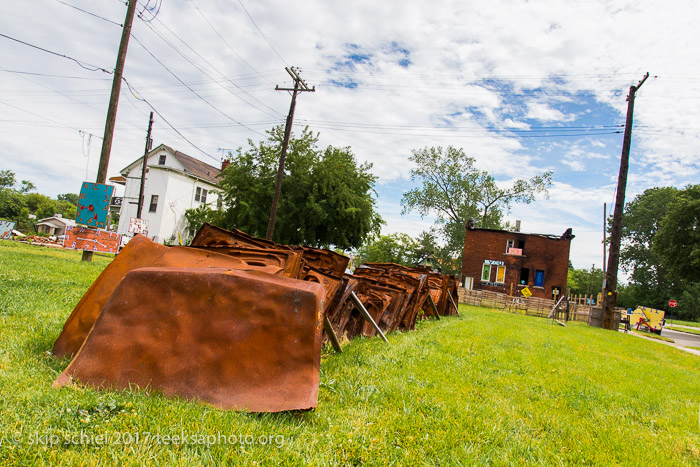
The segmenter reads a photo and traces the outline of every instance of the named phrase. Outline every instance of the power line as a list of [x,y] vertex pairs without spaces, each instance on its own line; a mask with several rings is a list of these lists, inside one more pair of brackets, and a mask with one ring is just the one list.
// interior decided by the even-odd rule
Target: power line
[[102,71],[109,74],[113,74],[113,71],[109,71],[104,68],[87,63],[87,62],[76,59],[67,55],[56,52],[37,46],[15,38],[4,34],[0,33],[0,37],[4,37],[8,39],[53,55],[68,59],[73,61],[83,68],[87,69],[90,71]]
[[184,140],[192,146],[203,154],[209,157],[214,160],[215,160],[218,164],[219,160],[202,149],[191,141],[186,137],[176,128],[144,97],[140,97],[136,94],[135,90],[126,79],[127,78],[122,78],[124,82],[127,86],[134,97],[138,100],[145,102],[162,120],[164,122]]
[[270,83],[273,83],[265,77],[259,72],[242,57],[229,43],[219,32],[213,25],[198,6],[194,0],[190,1],[197,10],[204,20],[214,32],[226,45],[241,61],[253,71],[261,77],[266,80]]
[[[165,27],[168,31],[208,65],[226,81],[227,81],[242,92],[269,109],[276,114],[278,114],[273,116],[282,116],[282,114],[250,94],[236,83],[228,78],[205,58],[195,50],[185,41],[172,31],[169,27],[159,20],[158,23]],[[169,41],[149,24],[146,25],[162,40],[196,68],[218,85],[245,103],[270,116],[272,116],[264,110],[239,96],[234,93],[229,89],[224,86],[216,79],[181,52],[176,46]]]
[[59,3],[87,14],[105,21],[123,28],[123,24],[121,24],[101,16],[88,11],[60,0],[55,0]]
[[224,112],[207,100],[191,87],[184,82],[161,61],[140,41],[136,37],[132,35],[135,41],[155,60],[167,71],[174,77],[183,85],[188,88],[191,92],[197,96],[204,102],[218,112],[230,120],[240,125],[261,136],[265,136],[263,134],[253,129],[248,127],[235,119]]
[[237,0],[245,12],[248,17],[254,25],[260,34],[267,43],[275,53],[282,61],[286,65],[288,65],[286,61],[277,50],[273,45],[267,38],[255,21],[250,14],[241,0]]
[[16,70],[0,69],[0,71],[5,72],[16,74],[30,75],[51,77],[69,79],[97,80],[100,81],[109,81],[109,78],[103,78],[85,77],[64,75],[60,75],[44,73],[32,72],[22,71]]

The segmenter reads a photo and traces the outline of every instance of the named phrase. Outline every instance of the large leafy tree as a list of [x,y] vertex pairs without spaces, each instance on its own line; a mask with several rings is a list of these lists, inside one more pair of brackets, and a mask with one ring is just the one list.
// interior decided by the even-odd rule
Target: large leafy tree
[[656,236],[666,215],[668,206],[673,203],[678,195],[678,189],[671,187],[649,188],[626,204],[622,224],[620,262],[623,270],[629,273],[631,289],[626,294],[632,302],[623,304],[632,307],[642,305],[659,308],[663,307],[672,294],[672,285],[667,269],[663,264],[654,246],[656,242]]
[[682,190],[670,187],[648,189],[627,204],[623,218],[622,243],[620,259],[623,268],[630,273],[630,282],[620,299],[624,306],[632,307],[640,305],[666,309],[669,299],[676,299],[678,303],[677,313],[690,318],[700,317],[700,245],[700,185],[691,185]]
[[404,214],[416,210],[421,216],[434,215],[437,221],[437,226],[446,243],[446,251],[453,257],[460,257],[464,244],[465,228],[470,219],[477,219],[480,228],[503,228],[503,214],[508,211],[513,203],[531,203],[539,193],[547,195],[551,182],[552,172],[546,172],[528,180],[520,179],[514,182],[512,186],[504,188],[498,185],[493,176],[476,168],[474,158],[465,154],[463,150],[450,146],[446,148],[438,147],[428,147],[413,151],[409,159],[415,166],[411,171],[411,180],[419,182],[421,186],[405,193],[401,201]]
[[[350,148],[337,148],[330,146],[323,150],[317,148],[318,137],[305,128],[301,135],[290,139],[280,200],[276,218],[273,241],[286,244],[303,244],[347,249],[359,247],[370,233],[377,233],[383,221],[375,209],[374,188],[376,177],[369,172],[372,164],[358,164]],[[222,172],[220,185],[223,191],[224,207],[220,216],[212,216],[218,225],[228,228],[236,228],[262,238],[266,233],[282,141],[282,131],[276,129],[268,133],[268,138],[256,144],[250,141],[247,151],[239,149],[228,167]]]

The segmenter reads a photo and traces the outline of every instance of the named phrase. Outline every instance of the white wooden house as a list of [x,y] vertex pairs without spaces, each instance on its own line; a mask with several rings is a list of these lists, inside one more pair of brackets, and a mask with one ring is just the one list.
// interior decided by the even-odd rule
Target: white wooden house
[[[222,170],[162,144],[147,154],[147,169],[141,218],[148,221],[148,237],[159,243],[169,242],[176,243],[179,234],[183,240],[195,234],[189,230],[184,211],[204,205],[216,208],[219,203],[218,174]],[[132,237],[128,230],[130,219],[137,217],[138,202],[141,180],[143,156],[120,171],[123,178],[121,182],[111,178],[117,183],[123,183],[125,187],[117,233]]]

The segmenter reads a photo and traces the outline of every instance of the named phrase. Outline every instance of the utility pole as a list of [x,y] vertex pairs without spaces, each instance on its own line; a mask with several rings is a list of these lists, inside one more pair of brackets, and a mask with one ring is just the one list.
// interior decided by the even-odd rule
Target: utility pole
[[604,203],[603,229],[603,276],[605,282],[605,277],[607,268],[606,264],[607,242],[607,203]]
[[[117,60],[114,73],[111,93],[106,120],[102,147],[99,165],[97,175],[96,183],[104,184],[106,179],[116,118],[117,109],[121,86],[123,72],[129,40],[136,8],[137,4],[137,0],[128,0],[128,6],[120,43]],[[82,261],[92,261],[93,251],[83,250]]]
[[150,115],[146,141],[145,148],[142,170],[139,195],[137,211],[137,218],[141,219],[142,212],[144,201],[144,195],[145,183],[147,168],[147,156],[150,151],[152,147],[152,142],[151,135],[153,120],[153,111],[151,111]]
[[617,324],[614,318],[614,309],[617,302],[617,275],[619,263],[622,221],[630,154],[635,94],[650,75],[647,73],[637,86],[631,86],[627,100],[628,105],[618,181],[616,201],[614,209],[607,268],[603,293],[603,303],[602,328],[617,331]]
[[272,240],[278,204],[281,191],[281,186],[284,173],[284,167],[286,155],[292,127],[297,94],[300,92],[315,92],[315,86],[311,88],[300,78],[299,73],[294,67],[289,68],[285,66],[285,69],[294,81],[294,88],[281,88],[277,85],[275,90],[282,91],[292,91],[292,98],[289,113],[287,117],[277,177],[274,195],[271,208],[266,237],[267,240]]

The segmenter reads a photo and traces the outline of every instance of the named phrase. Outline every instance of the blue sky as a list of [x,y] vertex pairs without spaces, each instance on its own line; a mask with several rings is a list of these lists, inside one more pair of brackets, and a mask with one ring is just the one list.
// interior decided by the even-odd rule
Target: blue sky
[[[141,18],[135,21],[124,75],[132,89],[123,87],[109,171],[110,177],[142,155],[150,102],[158,111],[154,126],[154,144],[164,143],[216,166],[225,150],[245,146],[247,139],[260,140],[265,131],[284,122],[290,96],[273,88],[292,84],[284,66],[296,66],[316,92],[301,95],[294,122],[297,130],[306,125],[320,133],[321,145],[350,146],[360,161],[371,162],[378,179],[378,206],[387,223],[384,231],[417,235],[431,226],[433,218],[399,214],[401,194],[414,186],[409,179],[411,150],[429,146],[460,146],[504,186],[552,169],[555,182],[549,197],[527,205],[514,205],[507,220],[521,219],[523,231],[558,234],[573,227],[572,260],[577,268],[602,264],[602,205],[614,201],[628,89],[648,71],[651,75],[637,96],[627,200],[649,187],[695,183],[700,179],[700,48],[696,24],[700,8],[694,1],[677,1],[665,6],[653,1],[453,1],[377,2],[308,1],[303,8],[283,1],[151,0],[146,10],[141,2]],[[0,4],[0,34],[0,77],[0,169],[15,170],[19,179],[31,179],[43,194],[77,192],[82,181],[95,179],[112,75],[87,68],[113,69],[121,28],[126,8],[122,1],[38,0],[31,2]],[[76,59],[78,63],[20,43],[16,39]]]

